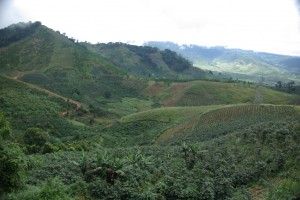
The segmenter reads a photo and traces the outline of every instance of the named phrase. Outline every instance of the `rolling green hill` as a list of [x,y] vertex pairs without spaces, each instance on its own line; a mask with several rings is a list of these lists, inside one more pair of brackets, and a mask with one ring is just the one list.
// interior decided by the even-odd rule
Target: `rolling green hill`
[[114,99],[119,99],[125,96],[137,96],[141,87],[143,89],[144,81],[131,78],[116,67],[104,59],[88,50],[83,46],[64,36],[44,26],[40,25],[32,34],[7,46],[0,49],[0,69],[1,73],[32,84],[35,84],[66,97],[86,103],[88,105],[98,106],[103,102],[111,100],[107,97]]
[[154,109],[137,113],[122,117],[119,121],[108,130],[112,136],[119,137],[123,134],[123,138],[118,141],[118,146],[130,146],[136,144],[144,145],[155,144],[179,144],[185,141],[188,143],[208,140],[219,137],[225,134],[239,130],[251,125],[258,124],[264,122],[272,122],[287,121],[292,122],[299,117],[298,107],[284,106],[265,104],[261,105],[245,104],[230,104],[228,105],[216,105],[189,107],[171,107]]
[[[7,35],[13,34],[27,30],[31,30],[28,34],[17,37],[13,40],[9,40],[6,46],[0,47],[0,72],[6,75],[29,83],[38,85],[51,91],[71,99],[73,99],[95,107],[107,107],[106,103],[113,103],[121,101],[124,97],[136,98],[147,85],[146,81],[132,76],[131,75],[151,77],[178,78],[191,79],[205,76],[204,72],[191,66],[189,62],[178,55],[174,52],[168,51],[163,51],[150,47],[141,47],[117,43],[96,45],[75,42],[74,38],[69,38],[44,26],[39,23],[30,23],[28,24],[22,24],[23,29],[16,25],[3,29]],[[130,67],[129,71],[126,69]]]

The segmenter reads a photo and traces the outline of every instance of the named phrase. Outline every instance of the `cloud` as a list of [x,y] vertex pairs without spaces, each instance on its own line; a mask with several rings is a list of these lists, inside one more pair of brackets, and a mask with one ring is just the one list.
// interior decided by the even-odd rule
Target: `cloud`
[[21,12],[19,10],[15,5],[15,1],[13,0],[0,0],[0,28],[2,28],[18,22],[24,21],[24,19]]
[[167,1],[155,0],[150,1],[144,0],[128,0],[124,1],[116,0],[89,0],[83,4],[81,1],[63,0],[57,5],[56,1],[50,0],[0,0],[0,28],[22,21],[40,21],[45,25],[51,28],[62,32],[81,41],[88,41],[94,43],[101,42],[134,41],[141,42],[154,40],[161,41],[171,41],[183,44],[192,44],[212,46],[221,45],[236,48],[242,48],[263,51],[275,51],[281,53],[293,54],[300,51],[299,31],[300,9],[300,0],[242,0],[195,0],[175,1],[171,3]]
[[294,0],[296,1],[296,5],[298,8],[299,16],[300,14],[300,0]]

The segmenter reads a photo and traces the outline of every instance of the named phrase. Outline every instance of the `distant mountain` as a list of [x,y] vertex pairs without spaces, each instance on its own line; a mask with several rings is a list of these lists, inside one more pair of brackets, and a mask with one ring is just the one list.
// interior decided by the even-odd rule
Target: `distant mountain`
[[170,42],[158,42],[152,41],[144,43],[144,45],[156,47],[162,50],[165,49],[169,49],[175,51],[184,57],[192,61],[194,65],[200,68],[225,73],[242,74],[245,78],[245,74],[251,77],[259,75],[274,81],[283,79],[284,80],[300,80],[300,57],[280,55],[237,49],[228,49],[224,47],[208,47],[193,45],[180,45]]

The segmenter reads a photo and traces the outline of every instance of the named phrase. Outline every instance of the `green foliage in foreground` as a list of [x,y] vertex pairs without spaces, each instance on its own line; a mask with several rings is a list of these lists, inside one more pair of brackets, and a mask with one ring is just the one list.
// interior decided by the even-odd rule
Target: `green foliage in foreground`
[[55,178],[48,179],[42,186],[41,188],[33,186],[29,186],[25,192],[21,194],[15,194],[10,197],[10,199],[15,200],[21,199],[24,200],[69,200],[73,199],[68,195],[66,187],[63,183],[59,178],[55,177]]
[[0,197],[6,193],[9,193],[15,190],[20,190],[23,186],[23,178],[26,167],[26,163],[22,152],[18,145],[12,143],[6,144],[2,141],[0,144],[0,178],[1,176],[0,185]]
[[24,156],[21,150],[18,145],[9,141],[10,137],[11,131],[9,124],[2,113],[0,113],[0,178],[0,200],[5,199],[6,194],[22,188],[23,184],[23,176],[26,168],[26,164]]
[[[299,145],[300,139],[300,122],[273,122],[257,123],[204,142],[199,141],[193,144],[187,143],[179,145],[162,147],[155,145],[151,146],[119,148],[98,148],[89,152],[63,152],[31,157],[31,162],[39,164],[33,164],[26,182],[29,188],[56,177],[65,182],[63,186],[66,197],[89,199],[224,199],[228,198],[237,199],[243,199],[256,197],[250,188],[254,185],[264,188],[266,198],[271,200],[275,197],[295,199],[300,197],[297,189],[300,183],[299,179],[300,167],[298,156],[300,151]],[[20,198],[26,194],[26,191],[13,194]]]

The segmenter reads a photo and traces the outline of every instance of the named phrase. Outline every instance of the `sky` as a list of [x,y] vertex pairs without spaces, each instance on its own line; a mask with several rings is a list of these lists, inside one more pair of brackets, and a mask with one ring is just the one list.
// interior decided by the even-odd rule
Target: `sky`
[[32,21],[41,21],[43,25],[58,31],[76,39],[93,43],[124,42],[138,45],[148,41],[171,41],[180,44],[192,44],[204,46],[221,46],[274,53],[300,56],[300,0],[178,0],[174,1],[168,0],[87,0],[83,1],[65,0],[56,1],[52,0],[0,0],[0,29],[14,23]]

